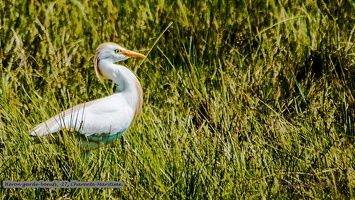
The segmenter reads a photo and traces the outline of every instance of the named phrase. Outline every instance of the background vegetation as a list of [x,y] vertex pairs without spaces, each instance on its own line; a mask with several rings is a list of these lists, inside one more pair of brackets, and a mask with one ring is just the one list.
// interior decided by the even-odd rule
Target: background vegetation
[[[354,151],[355,87],[355,2],[351,0],[335,0],[330,2],[321,0],[265,1],[222,0],[190,1],[184,0],[106,1],[91,1],[63,0],[49,1],[1,0],[0,8],[0,180],[27,181],[37,180],[122,181],[126,186],[122,189],[0,189],[2,199],[31,199],[35,198],[68,199],[87,199],[92,196],[108,199],[191,199],[280,198],[319,198],[334,199],[355,198],[355,155]],[[71,106],[111,94],[116,88],[110,80],[102,84],[96,77],[93,68],[93,56],[98,45],[108,40],[145,54],[151,49],[146,61],[130,60],[124,63],[135,71],[141,82],[144,92],[144,106],[143,113],[122,139],[113,144],[94,151],[91,159],[83,160],[78,149],[65,134],[60,144],[34,144],[28,134],[34,125]],[[173,23],[153,47],[154,43],[172,21]]]

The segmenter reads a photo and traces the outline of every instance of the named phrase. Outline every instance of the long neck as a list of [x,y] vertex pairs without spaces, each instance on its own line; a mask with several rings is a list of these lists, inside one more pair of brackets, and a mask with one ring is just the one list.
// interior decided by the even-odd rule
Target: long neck
[[128,103],[135,111],[134,120],[140,114],[142,109],[143,95],[142,89],[140,84],[138,80],[134,74],[128,69],[126,67],[102,60],[99,64],[103,74],[107,77],[112,80],[117,84],[118,88],[118,93],[122,93],[123,95],[126,99]]

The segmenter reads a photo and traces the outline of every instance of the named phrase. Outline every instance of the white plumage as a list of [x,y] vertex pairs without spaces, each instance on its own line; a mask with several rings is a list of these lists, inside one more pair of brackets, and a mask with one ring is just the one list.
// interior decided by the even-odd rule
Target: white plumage
[[56,132],[63,128],[72,128],[81,134],[82,138],[86,138],[80,140],[82,147],[86,149],[92,149],[104,144],[115,141],[119,137],[128,129],[131,124],[141,111],[142,105],[142,90],[139,82],[135,75],[128,69],[121,65],[115,64],[115,62],[122,61],[131,58],[146,58],[142,54],[130,51],[114,43],[108,42],[100,45],[97,50],[94,60],[95,70],[99,78],[110,79],[114,81],[118,87],[118,92],[109,96],[99,99],[78,105],[63,112],[38,125],[31,131],[30,135],[39,137]]

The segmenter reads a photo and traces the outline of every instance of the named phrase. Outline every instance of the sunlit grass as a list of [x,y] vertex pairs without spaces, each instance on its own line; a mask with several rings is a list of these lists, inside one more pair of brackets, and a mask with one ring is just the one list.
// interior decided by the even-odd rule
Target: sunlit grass
[[[2,199],[31,199],[35,198],[66,199],[87,199],[95,196],[106,199],[208,199],[265,198],[269,199],[308,198],[354,198],[355,177],[354,130],[355,103],[354,94],[355,63],[354,52],[355,9],[353,1],[335,1],[331,3],[320,1],[223,1],[125,1],[81,2],[77,1],[21,2],[5,0],[0,6],[0,180],[27,181],[35,180],[122,181],[126,186],[121,189],[46,189],[42,188],[24,189],[0,189]],[[112,82],[98,80],[93,69],[93,55],[98,45],[107,41],[117,42],[123,46],[149,55],[146,61],[129,60],[123,63],[136,72],[142,85],[144,93],[143,113],[124,136],[114,143],[93,151],[92,156],[85,158],[68,131],[63,131],[59,143],[35,143],[28,133],[35,125],[69,107],[111,94],[116,88]]]

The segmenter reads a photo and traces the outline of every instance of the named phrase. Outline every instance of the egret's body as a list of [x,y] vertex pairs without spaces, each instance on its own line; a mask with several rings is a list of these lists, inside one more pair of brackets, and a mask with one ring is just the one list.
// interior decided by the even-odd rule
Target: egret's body
[[118,85],[118,92],[109,96],[89,102],[78,105],[59,114],[36,126],[30,134],[34,136],[44,136],[58,131],[63,128],[74,128],[80,135],[80,143],[83,148],[89,150],[116,140],[129,128],[131,124],[141,111],[142,105],[142,90],[139,82],[135,75],[128,69],[121,65],[115,64],[115,62],[125,60],[131,57],[136,58],[144,58],[145,56],[135,52],[129,51],[114,43],[103,43],[98,48],[94,60],[95,70],[99,78],[111,79]]

